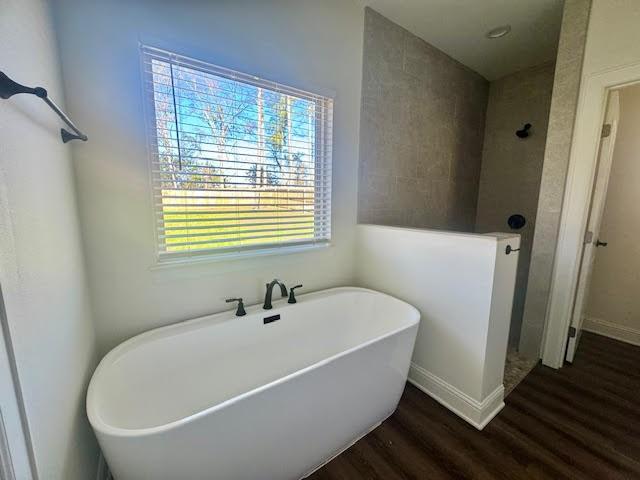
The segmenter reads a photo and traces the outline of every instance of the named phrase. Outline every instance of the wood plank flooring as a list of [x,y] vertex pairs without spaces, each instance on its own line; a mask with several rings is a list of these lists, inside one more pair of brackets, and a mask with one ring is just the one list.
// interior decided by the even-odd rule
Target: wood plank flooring
[[640,348],[593,334],[583,333],[574,364],[557,371],[538,365],[506,399],[506,408],[480,433],[413,386],[407,385],[397,411],[379,427],[348,450],[311,476],[310,480],[401,479],[596,479],[601,480],[640,479]]

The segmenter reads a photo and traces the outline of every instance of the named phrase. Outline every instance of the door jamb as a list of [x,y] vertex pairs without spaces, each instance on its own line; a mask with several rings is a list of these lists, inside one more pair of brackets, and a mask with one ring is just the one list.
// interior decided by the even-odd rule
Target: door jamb
[[[0,437],[0,471],[4,476],[8,476],[8,480],[15,479],[23,479],[38,480],[38,475],[29,427],[15,358],[14,354],[1,285],[0,286],[0,354],[4,363],[2,375],[4,381],[8,376],[10,384],[3,394],[2,405],[7,408],[5,412],[0,412]],[[5,416],[5,413],[10,413],[10,418]],[[9,422],[11,426],[8,432]]]
[[583,79],[576,117],[557,242],[546,319],[542,355],[543,364],[553,368],[561,368],[564,362],[568,334],[576,292],[579,264],[583,247],[584,232],[587,224],[589,205],[593,191],[593,184],[596,168],[600,131],[604,116],[609,90],[634,84],[640,82],[640,62],[618,68],[602,71]]

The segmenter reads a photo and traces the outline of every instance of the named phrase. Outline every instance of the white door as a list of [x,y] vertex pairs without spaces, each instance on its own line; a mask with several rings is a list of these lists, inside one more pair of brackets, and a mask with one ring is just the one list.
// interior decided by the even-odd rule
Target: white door
[[580,337],[584,314],[585,301],[588,295],[594,259],[598,248],[606,247],[606,239],[601,238],[600,227],[604,209],[611,168],[619,115],[619,91],[610,91],[599,148],[597,168],[590,208],[590,212],[584,239],[585,239],[573,312],[566,354],[566,361],[573,362],[575,354]]

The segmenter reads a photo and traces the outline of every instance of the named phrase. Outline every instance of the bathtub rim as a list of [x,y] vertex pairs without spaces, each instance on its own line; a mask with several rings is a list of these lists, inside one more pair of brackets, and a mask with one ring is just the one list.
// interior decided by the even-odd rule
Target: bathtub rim
[[[145,428],[128,428],[116,427],[105,422],[98,412],[96,386],[100,379],[102,371],[107,369],[119,356],[124,351],[135,348],[136,344],[143,343],[147,338],[162,332],[205,320],[220,321],[227,321],[235,319],[231,310],[205,315],[195,318],[155,328],[136,335],[122,342],[109,351],[100,361],[93,373],[89,383],[85,402],[87,415],[92,428],[98,433],[114,437],[132,438],[149,436],[169,431],[196,421],[201,418],[304,374],[312,370],[333,362],[349,354],[407,330],[418,327],[421,315],[417,308],[410,304],[391,295],[368,288],[344,286],[309,292],[297,297],[301,299],[313,297],[320,297],[330,293],[349,292],[364,292],[383,296],[399,302],[409,307],[410,323],[347,349],[283,376],[192,414],[164,424]],[[288,306],[285,298],[274,303],[274,307],[280,308]],[[249,306],[247,310],[261,304],[257,303]]]

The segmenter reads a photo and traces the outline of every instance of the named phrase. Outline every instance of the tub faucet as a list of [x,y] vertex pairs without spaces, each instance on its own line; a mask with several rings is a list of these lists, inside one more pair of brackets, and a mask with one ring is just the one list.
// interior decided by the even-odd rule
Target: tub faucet
[[272,308],[272,292],[275,285],[279,285],[280,287],[282,297],[285,298],[288,296],[287,288],[283,283],[276,279],[266,285],[266,291],[263,309],[268,310]]

